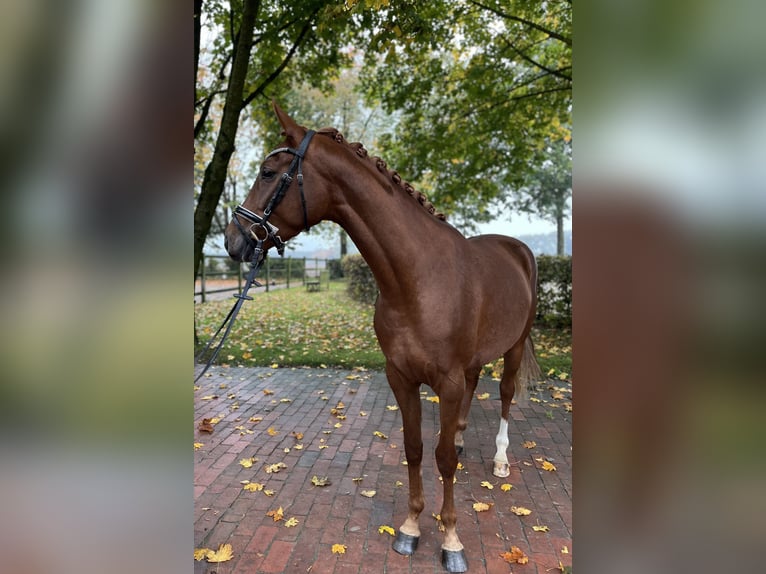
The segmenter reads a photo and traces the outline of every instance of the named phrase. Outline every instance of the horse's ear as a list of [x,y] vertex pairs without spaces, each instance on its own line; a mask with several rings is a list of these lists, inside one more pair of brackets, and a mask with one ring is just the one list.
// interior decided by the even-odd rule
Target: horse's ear
[[274,111],[283,130],[282,134],[292,139],[297,143],[301,141],[301,140],[305,134],[305,129],[301,127],[285,112],[280,108],[276,102],[272,100]]

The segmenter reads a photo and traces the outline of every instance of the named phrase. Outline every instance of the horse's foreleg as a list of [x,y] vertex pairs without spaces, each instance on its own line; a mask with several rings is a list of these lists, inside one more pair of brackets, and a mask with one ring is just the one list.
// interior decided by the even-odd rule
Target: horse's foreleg
[[503,478],[510,476],[510,467],[507,455],[507,449],[509,445],[509,438],[508,434],[510,405],[514,395],[516,379],[524,350],[524,339],[504,355],[504,372],[500,383],[501,405],[501,418],[498,433],[496,437],[496,453],[494,459],[493,475]]
[[418,519],[425,505],[422,481],[422,454],[423,448],[421,430],[421,407],[419,391],[419,385],[405,381],[393,368],[387,368],[388,380],[398,402],[403,419],[405,452],[408,465],[409,485],[409,509],[407,518],[400,528],[394,541],[393,548],[398,554],[411,555],[416,549],[419,541],[420,533]]
[[464,442],[463,433],[467,427],[468,416],[472,400],[478,381],[481,368],[465,371],[466,383],[466,389],[461,402],[458,419],[457,429],[455,437],[455,445],[458,455],[462,454],[464,447]]
[[457,429],[457,419],[464,393],[450,389],[440,393],[440,417],[441,429],[439,441],[436,450],[436,457],[437,465],[442,477],[443,485],[443,505],[441,511],[441,517],[445,530],[444,541],[442,547],[442,563],[448,572],[467,572],[467,563],[461,542],[458,537],[456,529],[457,518],[454,501],[454,479],[458,461],[455,446],[455,436]]

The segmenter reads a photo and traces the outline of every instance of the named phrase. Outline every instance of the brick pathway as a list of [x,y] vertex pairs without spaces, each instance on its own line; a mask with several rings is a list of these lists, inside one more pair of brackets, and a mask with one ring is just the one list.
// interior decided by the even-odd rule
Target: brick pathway
[[[194,574],[273,573],[351,574],[362,573],[443,573],[440,558],[441,535],[432,514],[439,513],[442,495],[433,453],[438,426],[438,405],[424,399],[434,393],[423,385],[424,486],[427,506],[421,518],[421,544],[413,557],[401,557],[391,549],[392,536],[377,531],[380,525],[399,526],[407,514],[407,482],[400,411],[385,408],[396,403],[383,373],[320,369],[215,368],[201,380],[195,395],[195,442],[204,443],[195,452],[195,547],[217,549],[221,543],[231,543],[234,559],[219,564],[195,561]],[[498,383],[481,379],[476,394],[489,393],[489,400],[474,400],[461,461],[465,468],[457,471],[458,532],[465,546],[470,573],[537,574],[558,572],[559,560],[567,567],[572,561],[571,413],[541,402],[511,409],[509,460],[513,461],[509,478],[496,479],[491,473],[500,408]],[[527,565],[507,564],[499,555],[517,545],[529,558]],[[196,430],[203,418],[221,417],[210,434]],[[509,511],[512,504],[533,510],[529,516],[517,516]],[[475,501],[493,503],[491,510],[478,513],[471,508]],[[551,461],[558,470],[551,472],[540,469],[539,456]],[[282,506],[285,520],[276,522],[266,513]],[[265,485],[263,491],[244,491],[244,480]],[[323,487],[311,485],[313,477],[329,477],[331,484]],[[345,420],[340,420],[330,412],[342,401]],[[266,466],[281,462],[286,468],[267,474]],[[345,555],[332,554],[333,544],[346,545]],[[242,467],[240,459],[257,458],[251,468]],[[534,532],[535,525],[547,525],[549,532]],[[362,490],[376,490],[372,499],[361,495]],[[514,485],[510,492],[499,489],[504,482]],[[491,491],[481,486],[483,480],[496,485]],[[538,443],[533,449],[524,448],[524,440]],[[298,520],[295,527],[285,526],[290,517]],[[549,390],[537,396],[551,401]],[[375,436],[375,430],[387,435],[387,440]],[[299,441],[290,433],[304,433]]]

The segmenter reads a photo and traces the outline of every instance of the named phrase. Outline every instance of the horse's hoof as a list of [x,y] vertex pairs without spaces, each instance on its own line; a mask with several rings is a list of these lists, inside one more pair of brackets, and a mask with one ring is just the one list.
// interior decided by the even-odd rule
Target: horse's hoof
[[464,550],[447,550],[442,547],[442,564],[447,571],[451,573],[459,573],[466,572],[468,569],[467,561],[465,555]]
[[400,531],[399,530],[393,543],[392,548],[398,553],[402,555],[409,556],[413,554],[418,547],[419,537],[405,534]]
[[501,462],[494,462],[493,474],[497,477],[504,478],[508,477],[510,474],[510,468],[509,463]]

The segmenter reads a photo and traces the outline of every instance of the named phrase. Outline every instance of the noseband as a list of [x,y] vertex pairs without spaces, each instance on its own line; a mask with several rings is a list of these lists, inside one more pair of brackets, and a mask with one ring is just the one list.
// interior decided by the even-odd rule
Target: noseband
[[[195,383],[203,376],[218,356],[229,333],[244,300],[251,300],[247,293],[252,283],[260,287],[255,278],[262,263],[263,245],[267,239],[271,239],[279,254],[283,256],[285,243],[278,235],[279,229],[268,221],[273,211],[283,198],[294,178],[297,176],[303,212],[305,231],[309,229],[306,203],[303,188],[302,161],[315,131],[309,129],[297,149],[286,147],[276,149],[267,155],[265,159],[284,152],[290,153],[294,156],[288,170],[282,174],[278,187],[270,199],[261,216],[239,205],[234,209],[233,220],[237,227],[253,250],[253,255],[242,292],[234,296],[237,300],[219,328],[195,359],[199,360],[205,355],[221,332],[223,333],[215,349],[204,367],[195,379]],[[241,217],[251,222],[247,232],[240,221]]]
[[[277,189],[271,197],[261,216],[240,205],[234,208],[233,221],[248,243],[254,250],[253,261],[260,257],[265,239],[271,239],[280,256],[284,254],[285,243],[278,234],[280,230],[268,221],[273,211],[282,200],[295,177],[297,178],[300,195],[304,221],[304,230],[308,231],[309,227],[308,222],[307,207],[303,187],[302,162],[309,144],[315,132],[309,129],[297,149],[288,147],[278,148],[267,155],[264,161],[275,155],[285,152],[290,153],[294,156],[287,171],[282,174]],[[246,231],[239,218],[247,219],[251,224]]]

